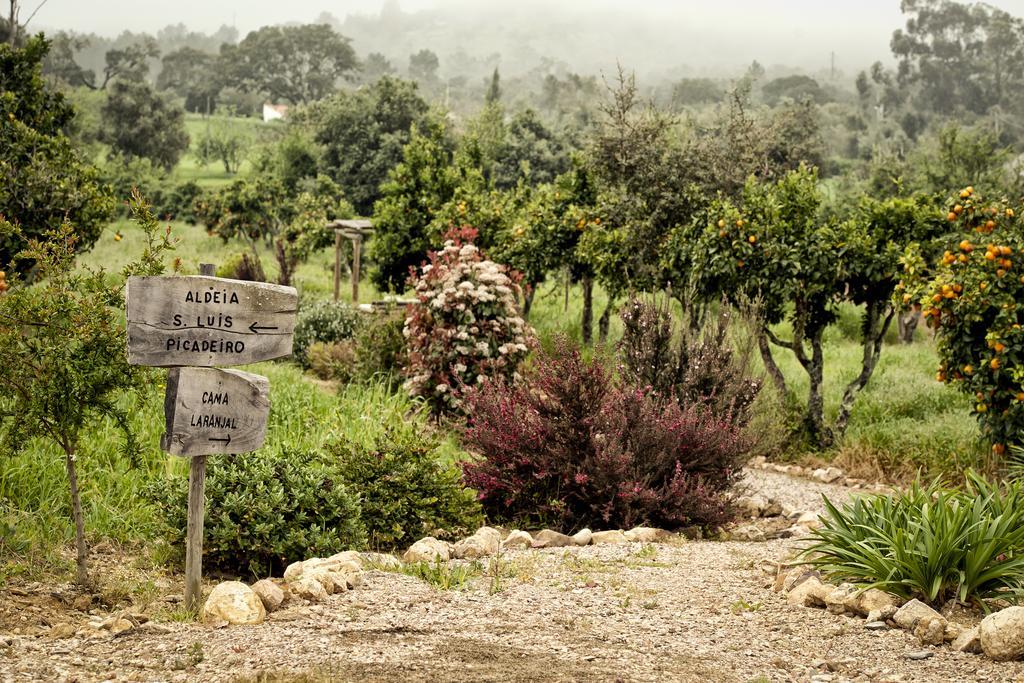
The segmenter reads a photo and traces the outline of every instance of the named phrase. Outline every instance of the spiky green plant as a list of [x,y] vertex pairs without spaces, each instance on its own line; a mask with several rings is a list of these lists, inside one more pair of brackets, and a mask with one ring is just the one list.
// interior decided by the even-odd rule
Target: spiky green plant
[[858,497],[840,508],[827,499],[821,527],[815,530],[803,554],[804,560],[831,578],[879,588],[907,599],[916,598],[937,606],[950,599],[988,609],[987,601],[1017,602],[1024,593],[1024,485],[1018,482],[995,486],[973,472],[967,472],[964,489],[947,488],[935,483],[924,487],[917,483],[907,491],[887,496]]

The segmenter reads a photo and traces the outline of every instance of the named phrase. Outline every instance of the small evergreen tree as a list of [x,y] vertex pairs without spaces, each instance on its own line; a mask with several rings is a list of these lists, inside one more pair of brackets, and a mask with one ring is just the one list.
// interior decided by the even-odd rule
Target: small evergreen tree
[[[109,416],[125,433],[127,450],[134,453],[135,445],[126,416],[117,406],[118,397],[143,385],[149,373],[128,364],[125,348],[125,333],[119,308],[123,306],[123,281],[112,286],[106,272],[78,269],[74,260],[77,237],[67,222],[41,240],[33,239],[18,258],[31,260],[39,271],[40,283],[28,286],[13,279],[11,289],[0,296],[0,448],[10,453],[18,450],[31,438],[52,440],[63,452],[68,476],[76,543],[76,580],[88,584],[84,522],[76,468],[81,434],[90,422]],[[140,260],[126,267],[123,276],[160,274],[162,253],[172,246],[168,233],[159,234],[156,220],[137,192],[130,203],[133,215],[146,233],[148,244]],[[7,221],[0,222],[0,235],[14,233],[18,228]]]

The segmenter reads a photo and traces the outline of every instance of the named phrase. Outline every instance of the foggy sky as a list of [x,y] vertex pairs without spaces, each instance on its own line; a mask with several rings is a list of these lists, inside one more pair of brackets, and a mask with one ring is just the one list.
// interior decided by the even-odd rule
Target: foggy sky
[[[612,62],[619,60],[635,68],[658,69],[682,63],[699,68],[749,64],[754,58],[767,65],[788,65],[813,71],[827,68],[833,51],[838,68],[849,73],[878,60],[891,61],[889,42],[892,32],[905,24],[897,0],[476,0],[399,0],[403,12],[441,7],[461,13],[528,16],[540,23],[587,17],[586,34],[575,36],[574,42],[596,40]],[[321,12],[329,12],[342,20],[349,14],[377,14],[382,0],[134,0],[47,0],[30,29],[67,29],[113,36],[124,29],[154,32],[169,24],[181,22],[194,29],[211,32],[224,24],[237,27],[241,35],[267,24],[314,21]],[[995,0],[989,3],[1019,16],[1024,15],[1024,0]],[[23,0],[26,16],[40,0]],[[459,46],[422,46],[451,52]],[[360,37],[350,35],[358,49]],[[646,51],[637,45],[650,45]]]

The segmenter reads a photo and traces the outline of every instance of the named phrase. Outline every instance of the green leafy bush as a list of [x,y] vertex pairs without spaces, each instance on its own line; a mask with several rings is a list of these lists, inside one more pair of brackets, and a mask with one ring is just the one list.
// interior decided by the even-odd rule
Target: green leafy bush
[[951,599],[986,607],[985,600],[1016,602],[1024,590],[1024,485],[1016,481],[1003,487],[993,486],[971,471],[964,490],[918,485],[899,495],[856,498],[840,509],[826,499],[826,513],[822,516],[823,526],[813,532],[813,540],[805,552],[806,561],[834,579],[867,584],[907,598],[917,598],[937,606]]
[[[366,538],[360,515],[358,497],[345,486],[338,468],[321,462],[320,453],[304,451],[274,452],[263,450],[248,454],[210,459],[207,471],[204,540],[204,562],[207,567],[259,577],[280,573],[289,563],[314,556],[326,556],[348,548],[363,547]],[[187,477],[177,477],[169,481],[161,481],[150,487],[149,494],[159,509],[169,541],[177,547],[184,548],[187,507]]]
[[355,337],[355,365],[353,369],[354,379],[363,382],[370,382],[382,379],[390,380],[399,375],[405,363],[406,343],[403,333],[404,319],[403,315],[388,315],[372,318],[362,324]]
[[347,383],[352,377],[355,360],[355,349],[350,341],[343,342],[314,342],[307,350],[307,358],[310,370],[317,377],[324,380],[336,380]]
[[293,356],[305,368],[309,369],[308,348],[315,342],[338,342],[352,338],[358,327],[358,313],[346,304],[327,301],[319,301],[300,310],[294,331],[293,344]]
[[218,277],[249,281],[266,282],[267,278],[261,261],[251,253],[244,252],[232,254],[215,270]]
[[455,463],[444,461],[439,452],[440,442],[438,438],[422,430],[422,425],[407,427],[390,426],[370,445],[352,440],[343,440],[329,447],[350,490],[359,492],[370,544],[373,548],[390,548],[404,546],[427,534],[452,538],[466,535],[476,529],[481,521],[480,507],[473,493],[461,484],[461,471]]

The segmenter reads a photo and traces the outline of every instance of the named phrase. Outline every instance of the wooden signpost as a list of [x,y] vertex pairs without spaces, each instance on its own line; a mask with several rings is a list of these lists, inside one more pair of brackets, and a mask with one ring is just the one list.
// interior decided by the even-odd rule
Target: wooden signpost
[[127,289],[128,343],[130,363],[157,367],[192,366],[212,367],[241,365],[290,355],[292,335],[297,307],[297,294],[294,288],[271,284],[202,276],[162,277],[129,277]]
[[171,454],[190,457],[186,559],[185,605],[196,610],[201,596],[201,574],[206,455],[248,453],[263,445],[270,406],[268,378],[236,370],[219,370],[216,366],[240,365],[290,355],[298,297],[293,287],[213,277],[213,265],[201,264],[201,276],[129,277],[127,288],[128,357],[130,364],[169,368],[165,398],[166,432],[161,440],[161,448]]

